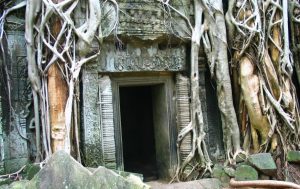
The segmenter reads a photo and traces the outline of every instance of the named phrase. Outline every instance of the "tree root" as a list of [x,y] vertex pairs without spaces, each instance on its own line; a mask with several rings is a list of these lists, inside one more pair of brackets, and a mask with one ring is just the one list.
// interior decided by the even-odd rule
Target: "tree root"
[[[91,54],[93,51],[91,48],[93,41],[100,40],[103,38],[100,24],[102,16],[102,7],[106,3],[110,3],[115,7],[115,11],[118,11],[118,4],[115,0],[103,1],[96,0],[80,1],[87,5],[85,22],[79,27],[75,27],[75,23],[73,20],[73,16],[75,9],[79,4],[79,0],[64,0],[59,2],[52,0],[28,0],[26,10],[25,34],[27,45],[28,75],[34,95],[34,101],[36,133],[38,157],[43,156],[42,152],[46,154],[46,158],[52,153],[50,147],[53,142],[51,139],[50,118],[49,109],[48,80],[47,80],[49,68],[55,63],[58,67],[58,71],[65,80],[68,85],[68,99],[63,103],[67,103],[62,112],[58,112],[65,115],[63,122],[64,128],[62,132],[64,142],[59,144],[65,151],[70,153],[71,149],[71,128],[77,123],[72,122],[75,113],[74,98],[76,87],[81,69],[84,64],[98,57],[100,50],[98,52]],[[61,23],[56,36],[50,26],[51,18],[55,15]],[[116,18],[109,18],[114,19],[115,23],[109,30],[111,32],[117,28],[118,20],[118,12]],[[41,137],[43,141],[43,149],[39,149]],[[39,131],[40,123],[43,130],[42,137]],[[78,136],[75,131],[75,141],[79,141]],[[80,154],[77,143],[77,154]],[[61,64],[56,64],[58,60],[62,62]],[[44,56],[45,52],[47,52],[47,56]]]
[[283,181],[271,180],[262,180],[244,181],[237,181],[233,179],[231,179],[229,185],[234,188],[251,187],[269,188],[287,188],[300,189],[300,185],[295,184],[295,183]]
[[[191,122],[179,133],[177,141],[177,152],[178,162],[175,174],[171,182],[175,181],[186,180],[187,178],[182,174],[188,164],[193,160],[198,161],[200,166],[193,166],[192,172],[199,172],[200,178],[207,171],[211,171],[211,161],[207,151],[206,145],[204,139],[205,135],[204,128],[203,117],[201,107],[201,102],[199,98],[199,75],[198,66],[199,62],[198,60],[200,43],[204,30],[204,25],[202,24],[203,18],[202,14],[204,9],[202,3],[201,5],[201,0],[194,0],[195,19],[195,23],[194,27],[191,26],[192,35],[191,38],[191,49],[190,82],[191,83],[190,90],[191,99],[190,106]],[[180,153],[180,146],[181,142],[188,133],[191,133],[192,139],[192,149],[186,158],[183,162],[181,162]],[[164,5],[168,6],[168,2],[164,2]],[[176,11],[180,16],[184,16],[176,10]],[[205,171],[201,174],[200,173],[201,171]],[[198,176],[195,178],[193,179],[198,179]],[[197,155],[196,150],[198,153]]]
[[19,178],[19,174],[25,169],[26,165],[23,166],[17,171],[16,172],[3,175],[0,175],[0,178],[13,178],[14,180],[18,180]]
[[[232,62],[236,63],[234,73],[239,72],[239,83],[236,87],[235,91],[242,91],[243,95],[242,97],[247,107],[240,106],[240,110],[241,114],[248,113],[240,120],[243,126],[243,130],[248,132],[243,140],[249,140],[244,143],[251,152],[275,150],[277,148],[283,150],[284,155],[288,149],[298,149],[293,143],[298,143],[299,129],[299,106],[296,93],[292,82],[293,60],[290,51],[288,20],[288,0],[278,1],[268,0],[264,1],[242,0],[234,0],[229,2],[227,17],[226,16],[228,27],[233,34],[229,34],[233,57]],[[243,57],[248,57],[252,63],[253,73],[244,76],[242,72],[242,67],[246,68]],[[299,17],[299,11],[290,10],[291,17],[296,22]],[[280,142],[283,144],[277,144],[277,137],[284,138]],[[296,1],[293,1],[292,8],[300,4]],[[250,76],[255,76],[255,82],[250,80]],[[252,86],[256,90],[250,90]],[[250,125],[251,129],[244,129],[249,127]]]

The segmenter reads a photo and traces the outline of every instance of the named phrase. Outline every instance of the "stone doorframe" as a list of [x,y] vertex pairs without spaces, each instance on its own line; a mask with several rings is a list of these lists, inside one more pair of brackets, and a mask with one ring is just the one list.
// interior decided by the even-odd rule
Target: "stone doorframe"
[[[122,141],[121,117],[120,112],[120,95],[119,91],[120,87],[135,86],[157,86],[156,88],[161,91],[161,92],[154,92],[157,93],[161,93],[161,94],[156,94],[155,98],[160,98],[165,100],[165,107],[167,119],[158,119],[156,124],[154,120],[154,130],[158,130],[155,127],[158,125],[162,125],[164,132],[155,132],[155,142],[158,137],[161,143],[158,148],[156,143],[156,152],[161,154],[158,160],[157,158],[158,164],[159,174],[160,177],[166,178],[170,178],[174,174],[177,162],[176,145],[176,139],[177,131],[176,127],[175,106],[175,100],[174,96],[175,92],[174,82],[171,74],[167,75],[139,76],[140,77],[134,76],[110,76],[111,80],[113,97],[114,122],[115,130],[116,154],[116,159],[117,169],[124,170],[123,152]],[[158,110],[157,114],[165,113]],[[162,91],[164,91],[164,95],[162,96]],[[155,115],[153,115],[155,120]]]

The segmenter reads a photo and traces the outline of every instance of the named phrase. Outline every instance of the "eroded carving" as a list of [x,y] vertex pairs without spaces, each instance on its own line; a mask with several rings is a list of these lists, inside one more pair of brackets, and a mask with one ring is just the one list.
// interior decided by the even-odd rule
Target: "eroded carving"
[[102,54],[100,60],[100,72],[108,72],[141,71],[181,71],[185,69],[186,61],[186,56],[185,47],[183,46],[161,50],[155,45],[148,47],[136,48],[129,46],[124,50],[116,50],[114,46],[107,46],[107,51]]
[[109,77],[108,76],[104,76],[99,78],[99,107],[100,117],[99,115],[100,120],[101,132],[102,130],[101,135],[103,154],[103,159],[106,167],[113,169],[116,169],[116,152],[114,128],[114,118],[113,109],[112,92],[111,81]]
[[[120,10],[120,24],[118,30],[119,34],[133,35],[143,39],[155,39],[163,35],[174,33],[174,20],[182,26],[178,28],[186,28],[185,22],[182,22],[183,19],[179,17],[175,13],[174,15],[166,14],[167,11],[164,10],[160,2],[156,1],[142,0],[123,0],[119,2]],[[174,7],[189,15],[190,1],[173,1],[172,3]],[[185,35],[180,31],[176,31],[176,35]]]
[[98,74],[93,72],[93,70],[89,68],[90,69],[84,69],[82,77],[83,89],[83,94],[84,98],[82,99],[83,103],[82,111],[83,119],[83,138],[82,138],[84,157],[84,162],[86,166],[93,167],[98,167],[99,165],[103,165],[102,143],[100,134],[101,130],[99,122],[98,99]]

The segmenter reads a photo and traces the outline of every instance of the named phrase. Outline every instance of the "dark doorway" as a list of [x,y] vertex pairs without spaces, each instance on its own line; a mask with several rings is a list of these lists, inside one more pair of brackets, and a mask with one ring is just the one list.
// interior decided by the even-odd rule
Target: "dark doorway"
[[157,173],[156,154],[155,143],[154,124],[153,119],[152,86],[133,86],[129,87],[120,87],[120,107],[121,117],[122,139],[123,148],[124,168],[125,171],[133,172],[143,174],[144,178],[144,181],[154,180],[158,178]]

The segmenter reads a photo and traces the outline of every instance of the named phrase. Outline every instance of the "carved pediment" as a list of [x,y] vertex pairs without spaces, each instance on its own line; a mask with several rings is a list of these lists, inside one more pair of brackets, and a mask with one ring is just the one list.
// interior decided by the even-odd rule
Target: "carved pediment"
[[[131,36],[135,36],[144,39],[149,39],[153,40],[166,35],[174,34],[183,38],[186,34],[187,30],[185,21],[176,13],[170,10],[161,3],[157,1],[151,0],[123,0],[119,2],[120,12],[118,34],[123,34]],[[178,7],[180,11],[188,16],[190,11],[190,2],[186,1],[174,1],[172,6]]]

